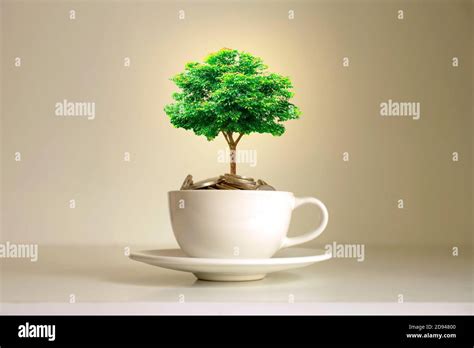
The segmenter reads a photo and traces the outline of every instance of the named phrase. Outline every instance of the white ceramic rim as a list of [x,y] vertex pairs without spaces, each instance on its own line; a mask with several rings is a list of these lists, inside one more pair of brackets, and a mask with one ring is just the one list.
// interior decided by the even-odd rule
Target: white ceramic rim
[[216,189],[216,190],[199,189],[197,190],[176,190],[168,191],[169,194],[172,193],[195,192],[201,192],[199,193],[206,192],[223,192],[230,193],[228,192],[237,193],[237,192],[241,193],[245,192],[246,193],[262,193],[266,194],[270,193],[275,194],[275,193],[288,194],[294,196],[294,193],[289,191],[280,191],[260,190],[242,190],[238,189],[234,190],[220,190]]
[[299,249],[312,250],[319,253],[318,255],[278,257],[266,258],[233,259],[209,258],[203,258],[180,256],[172,256],[154,255],[146,254],[146,252],[165,250],[182,250],[180,249],[165,249],[145,250],[132,253],[128,256],[133,260],[140,261],[138,258],[158,261],[169,264],[176,264],[191,263],[197,265],[263,265],[286,264],[297,264],[301,263],[323,261],[332,258],[332,253],[322,249],[294,248]]

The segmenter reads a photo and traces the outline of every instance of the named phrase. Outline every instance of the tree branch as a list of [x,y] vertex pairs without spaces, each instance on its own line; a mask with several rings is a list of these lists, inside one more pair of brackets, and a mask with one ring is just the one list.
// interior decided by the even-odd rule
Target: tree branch
[[229,138],[228,138],[227,134],[223,131],[221,131],[227,143],[230,144]]
[[242,133],[241,132],[235,142],[235,145],[237,145],[244,134]]
[[233,146],[237,145],[236,144],[234,141],[233,137],[233,133],[232,132],[228,132],[227,135],[229,139],[229,144]]

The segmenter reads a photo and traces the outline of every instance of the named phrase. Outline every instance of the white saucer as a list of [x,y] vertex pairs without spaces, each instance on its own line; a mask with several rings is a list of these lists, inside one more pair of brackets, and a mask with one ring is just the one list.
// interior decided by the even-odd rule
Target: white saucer
[[319,249],[289,248],[278,251],[272,258],[264,259],[237,259],[196,258],[187,256],[179,249],[150,250],[135,252],[128,256],[133,260],[169,269],[193,273],[198,279],[214,281],[241,281],[258,280],[264,278],[269,273],[307,266],[317,262],[326,260],[331,258],[331,253]]

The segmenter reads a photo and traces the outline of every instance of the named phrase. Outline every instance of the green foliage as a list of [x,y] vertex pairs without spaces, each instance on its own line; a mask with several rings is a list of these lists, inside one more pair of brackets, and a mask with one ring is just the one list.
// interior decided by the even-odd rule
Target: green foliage
[[221,132],[229,134],[238,133],[242,135],[253,133],[270,133],[278,136],[284,133],[285,128],[282,122],[299,117],[300,113],[299,109],[289,101],[293,95],[291,82],[289,78],[265,71],[267,67],[260,58],[247,53],[229,49],[223,49],[208,56],[203,63],[195,62],[187,63],[184,71],[171,79],[182,91],[173,94],[174,103],[165,106],[164,110],[169,117],[172,124],[176,127],[192,130],[198,135],[203,135],[209,140],[214,139]]

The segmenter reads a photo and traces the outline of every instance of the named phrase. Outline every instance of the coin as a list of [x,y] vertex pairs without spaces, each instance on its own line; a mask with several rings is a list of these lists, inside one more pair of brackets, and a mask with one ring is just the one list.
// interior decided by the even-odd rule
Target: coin
[[216,186],[217,189],[228,190],[238,190],[238,188],[227,184],[225,183],[220,183],[216,184]]
[[253,178],[232,174],[225,174],[223,178],[224,182],[229,185],[243,190],[255,190],[257,186],[257,185]]
[[189,189],[194,190],[196,190],[206,188],[210,186],[216,185],[219,182],[220,178],[218,177],[214,177],[216,178],[211,178],[200,181],[193,184]]
[[227,173],[223,175],[225,176],[223,177],[228,178],[232,180],[243,181],[255,182],[254,181],[254,179],[250,177],[241,176],[236,174],[229,174]]
[[192,175],[187,175],[180,189],[181,190],[185,190],[189,189],[189,187],[193,184]]
[[273,187],[269,185],[259,185],[256,189],[256,190],[269,191],[275,191],[277,190]]
[[234,183],[230,183],[226,182],[227,185],[233,187],[238,188],[236,189],[249,190],[255,190],[257,186],[256,185],[248,184],[247,185]]
[[222,180],[227,183],[231,185],[233,185],[245,187],[252,187],[256,186],[256,184],[255,182],[247,181],[243,181],[232,178],[226,177]]
[[257,184],[253,181],[246,181],[233,178],[227,177],[225,177],[224,180],[225,182],[240,185],[238,184],[245,185],[255,185]]

